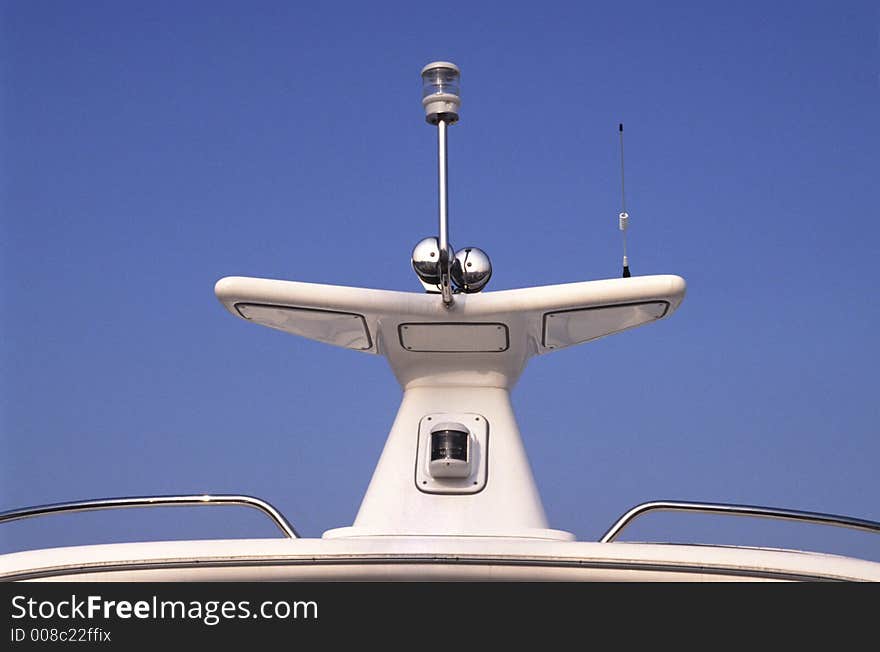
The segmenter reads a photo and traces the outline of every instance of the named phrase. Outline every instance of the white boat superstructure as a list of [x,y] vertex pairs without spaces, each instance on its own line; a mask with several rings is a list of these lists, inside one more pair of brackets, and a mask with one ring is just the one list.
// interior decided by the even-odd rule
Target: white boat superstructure
[[43,549],[0,556],[0,578],[10,580],[536,580],[613,581],[842,580],[880,581],[880,564],[846,557],[797,551],[720,546],[616,542],[616,537],[631,520],[648,511],[673,510],[802,521],[880,533],[880,523],[840,516],[752,506],[658,501],[634,507],[597,542],[575,541],[573,534],[549,527],[511,404],[510,392],[531,358],[602,338],[672,316],[685,297],[686,281],[675,275],[631,276],[626,258],[622,278],[483,293],[492,271],[487,254],[473,246],[454,252],[447,238],[446,129],[458,119],[458,67],[439,61],[424,68],[426,121],[438,127],[439,237],[422,239],[413,252],[413,266],[426,292],[403,292],[246,277],[225,277],[216,283],[215,295],[231,314],[247,321],[336,346],[386,358],[403,391],[400,407],[353,525],[326,531],[321,539],[304,539],[269,503],[247,496],[176,496],[109,499],[31,508],[0,514],[0,522],[70,511],[171,505],[242,505],[258,509],[273,519],[286,538],[276,539],[131,543]]
[[793,551],[735,547],[637,543],[601,543],[498,537],[357,537],[359,538],[220,540],[108,544],[22,552],[4,556],[3,580],[58,581],[610,581],[614,582],[797,581],[880,581],[880,564],[841,556]]
[[751,506],[655,500],[632,508],[613,524],[598,542],[575,541],[553,535],[512,536],[392,535],[326,536],[321,539],[301,538],[291,524],[267,502],[249,496],[203,495],[118,498],[43,506],[0,514],[0,522],[58,513],[135,507],[240,505],[260,510],[274,522],[285,538],[121,543],[26,551],[2,556],[1,578],[7,581],[421,581],[610,581],[614,582],[783,581],[880,581],[880,564],[841,556],[800,551],[726,546],[618,542],[614,541],[635,518],[652,511],[683,511],[791,520],[880,533],[879,523],[834,515]]

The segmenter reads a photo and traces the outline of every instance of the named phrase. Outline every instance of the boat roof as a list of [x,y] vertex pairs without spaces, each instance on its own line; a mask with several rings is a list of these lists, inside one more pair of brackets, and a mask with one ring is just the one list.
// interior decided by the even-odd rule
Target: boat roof
[[880,581],[880,563],[821,553],[735,546],[554,541],[535,539],[433,536],[429,537],[360,537],[333,539],[260,539],[173,541],[106,544],[24,551],[0,556],[0,580],[89,581],[253,581],[274,580],[299,581],[416,580],[509,581],[689,581]]

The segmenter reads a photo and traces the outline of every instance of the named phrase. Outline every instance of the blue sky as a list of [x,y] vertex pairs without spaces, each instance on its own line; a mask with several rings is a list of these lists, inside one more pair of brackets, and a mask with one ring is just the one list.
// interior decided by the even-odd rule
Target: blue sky
[[[418,291],[408,253],[436,224],[435,133],[422,119],[419,71],[429,60],[448,59],[462,67],[462,121],[450,130],[450,239],[454,246],[480,246],[492,257],[495,273],[488,290],[616,277],[620,260],[618,122],[625,122],[630,262],[634,274],[675,273],[688,279],[688,295],[679,311],[665,322],[533,360],[512,394],[551,526],[594,540],[630,505],[658,497],[763,504],[880,519],[880,403],[877,399],[878,270],[879,11],[873,2],[681,3],[446,3],[444,12],[421,3],[161,2],[7,2],[2,2],[0,270],[0,509],[98,496],[216,492],[257,494],[273,503],[308,537],[352,522],[401,396],[385,360],[300,339],[233,319],[213,297],[213,283],[230,274]],[[3,527],[2,549],[183,536],[273,536],[272,527],[245,511],[174,509],[61,517]],[[808,547],[880,560],[880,541],[870,535],[748,521],[672,516],[647,517],[631,537]]]

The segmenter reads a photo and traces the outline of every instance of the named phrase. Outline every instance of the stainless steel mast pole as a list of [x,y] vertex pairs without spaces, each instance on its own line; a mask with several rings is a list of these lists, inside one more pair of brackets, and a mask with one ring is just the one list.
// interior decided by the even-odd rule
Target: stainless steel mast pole
[[447,162],[447,125],[445,120],[441,119],[437,122],[438,134],[438,174],[439,206],[439,251],[441,271],[441,289],[443,304],[450,305],[453,301],[453,296],[450,278],[450,269],[451,263],[449,254],[448,237],[448,196],[447,173],[448,169]]

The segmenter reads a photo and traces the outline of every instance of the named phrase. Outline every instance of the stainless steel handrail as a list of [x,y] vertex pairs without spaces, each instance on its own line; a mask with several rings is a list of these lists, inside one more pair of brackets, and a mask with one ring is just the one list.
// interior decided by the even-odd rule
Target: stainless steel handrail
[[876,533],[880,533],[880,522],[877,522],[840,515],[749,505],[678,501],[663,501],[646,502],[635,506],[621,516],[601,538],[598,542],[605,543],[614,541],[627,526],[640,516],[653,511],[678,511],[720,515],[744,516],[795,521],[855,529]]
[[244,495],[202,494],[204,495],[175,495],[118,497],[41,505],[0,512],[0,524],[13,521],[52,514],[140,507],[175,506],[230,505],[249,507],[256,509],[268,516],[287,538],[300,538],[293,527],[277,509],[267,502],[255,497]]

